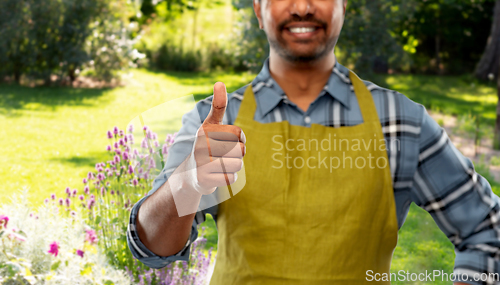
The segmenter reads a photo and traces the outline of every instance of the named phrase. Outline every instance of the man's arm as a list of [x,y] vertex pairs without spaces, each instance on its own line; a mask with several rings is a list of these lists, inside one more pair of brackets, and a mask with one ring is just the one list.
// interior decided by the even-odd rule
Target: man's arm
[[[193,125],[192,115],[186,114],[183,118],[183,126],[171,150],[176,146],[179,137],[194,138],[189,155],[174,171],[167,180],[167,174],[170,170],[164,170],[165,174],[161,175],[155,179],[156,191],[141,200],[131,213],[131,220],[127,237],[132,253],[147,265],[157,268],[166,266],[169,260],[188,259],[186,253],[189,242],[196,238],[196,224],[205,217],[199,218],[193,222],[202,195],[212,193],[218,187],[234,183],[236,178],[236,172],[241,169],[244,152],[244,136],[239,127],[222,124],[227,102],[227,95],[223,84],[218,83],[214,87],[214,94],[210,111],[201,125],[193,135],[185,134],[185,126]],[[171,257],[177,252],[185,257],[175,258]],[[148,264],[150,258],[159,262]],[[168,160],[175,152],[171,151]],[[166,169],[170,166],[167,160]]]
[[446,133],[427,113],[423,107],[423,115],[421,132],[419,140],[420,150],[418,166],[414,176],[411,196],[413,201],[419,206],[429,212],[437,224],[455,246],[456,254],[454,273],[468,276],[468,280],[456,284],[496,284],[497,280],[490,280],[491,283],[485,283],[475,280],[481,273],[492,274],[500,272],[500,199],[492,192],[491,187],[486,179],[476,173],[472,162],[458,151],[449,139]]

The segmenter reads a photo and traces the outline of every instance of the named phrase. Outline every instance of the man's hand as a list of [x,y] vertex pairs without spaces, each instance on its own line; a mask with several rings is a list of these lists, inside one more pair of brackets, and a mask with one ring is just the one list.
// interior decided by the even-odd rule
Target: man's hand
[[245,136],[240,127],[229,125],[223,125],[222,122],[225,112],[227,104],[227,94],[225,85],[221,82],[217,82],[214,86],[214,91],[212,105],[210,112],[200,128],[198,129],[193,150],[194,159],[196,163],[198,185],[194,188],[201,194],[210,194],[215,191],[216,187],[229,185],[234,183],[237,178],[236,174],[242,167],[242,158],[245,154]]

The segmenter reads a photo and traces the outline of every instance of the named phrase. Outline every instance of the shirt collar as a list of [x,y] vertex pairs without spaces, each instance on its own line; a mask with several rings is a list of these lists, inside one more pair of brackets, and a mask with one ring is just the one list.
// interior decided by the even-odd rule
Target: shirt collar
[[[281,88],[274,80],[270,74],[269,69],[269,58],[267,58],[260,72],[252,82],[252,86],[260,112],[263,117],[272,110],[279,105],[282,100],[286,102],[287,96]],[[351,94],[351,88],[352,84],[349,75],[349,69],[336,62],[329,79],[324,89],[328,95],[339,101],[342,104],[348,109],[350,108],[349,97]]]

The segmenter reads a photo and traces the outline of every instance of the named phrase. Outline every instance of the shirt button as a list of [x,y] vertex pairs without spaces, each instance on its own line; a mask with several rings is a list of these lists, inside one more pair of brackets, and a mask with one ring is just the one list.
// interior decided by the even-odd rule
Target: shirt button
[[308,116],[307,115],[304,119],[304,121],[307,125],[308,124],[311,122],[311,118]]

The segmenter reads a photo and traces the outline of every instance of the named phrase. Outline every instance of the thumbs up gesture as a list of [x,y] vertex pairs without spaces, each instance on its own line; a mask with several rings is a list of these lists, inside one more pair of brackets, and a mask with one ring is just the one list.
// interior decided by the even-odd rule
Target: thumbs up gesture
[[227,94],[225,85],[221,82],[217,82],[214,86],[214,91],[211,109],[207,117],[197,132],[196,140],[193,149],[194,160],[196,161],[197,179],[197,185],[196,190],[202,194],[210,194],[215,191],[216,187],[226,186],[232,184],[236,181],[237,177],[236,173],[242,168],[242,159],[245,154],[245,136],[241,128],[233,125],[223,125],[223,119],[227,105]]

